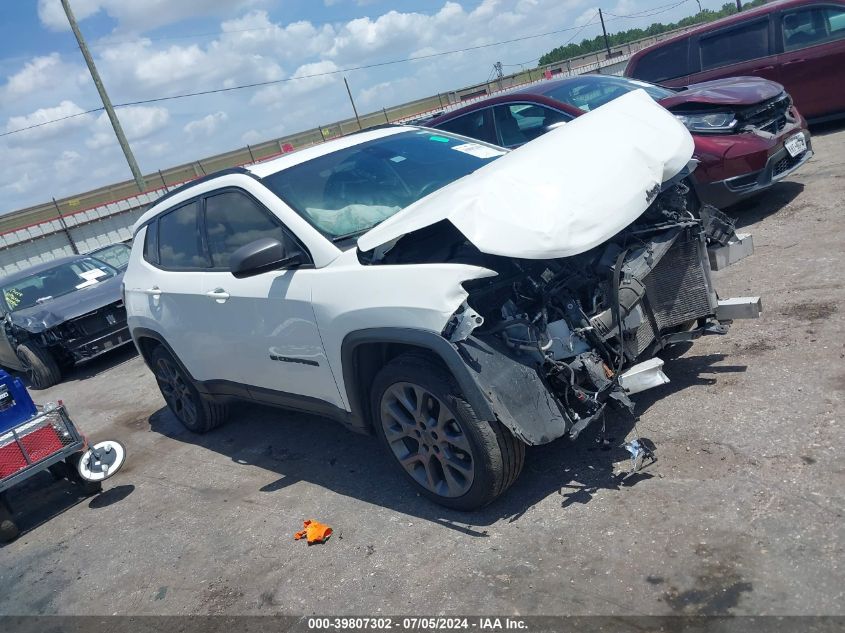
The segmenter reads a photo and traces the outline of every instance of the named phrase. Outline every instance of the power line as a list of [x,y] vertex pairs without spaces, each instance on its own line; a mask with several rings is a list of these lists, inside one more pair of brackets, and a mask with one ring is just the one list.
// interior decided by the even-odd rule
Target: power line
[[681,1],[648,9],[641,11],[628,14],[616,14],[606,11],[605,14],[620,19],[635,19],[657,15],[661,13],[667,12],[692,0],[681,0]]
[[297,80],[335,75],[353,71],[362,70],[428,59],[477,50],[553,35],[578,29],[580,27],[568,27],[562,29],[495,42],[458,49],[437,52],[410,58],[405,58],[350,67],[298,76],[234,86],[154,98],[118,104],[114,107],[121,107],[138,105],[205,95],[279,84]]
[[[573,41],[591,23],[599,13],[596,11],[590,20],[579,27],[569,27],[541,33],[458,49],[437,52],[410,58],[405,58],[356,66],[280,79],[200,91],[114,104],[114,108],[133,106],[207,95],[279,84],[297,80],[327,76],[416,61],[483,49],[573,31],[577,31],[563,46]],[[17,129],[0,133],[0,138],[87,114],[105,110],[100,107]],[[683,0],[670,5],[664,5],[650,9],[653,13],[647,15],[629,14],[625,15],[607,14],[617,19],[626,18],[646,17],[668,11],[689,1]],[[253,29],[244,29],[241,31],[266,30],[276,27],[260,27]],[[238,32],[238,30],[220,32],[221,34],[229,32]],[[530,63],[536,60],[523,63]]]
[[58,118],[27,126],[25,127],[10,131],[0,133],[0,137],[6,136],[29,130],[51,124],[97,112],[104,111],[103,106],[85,111],[72,114]]

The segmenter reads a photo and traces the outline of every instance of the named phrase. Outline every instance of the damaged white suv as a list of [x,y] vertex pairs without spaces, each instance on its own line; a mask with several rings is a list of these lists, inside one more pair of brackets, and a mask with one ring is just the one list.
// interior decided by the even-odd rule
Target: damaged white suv
[[724,331],[731,318],[757,315],[758,299],[721,302],[712,288],[705,232],[700,221],[685,210],[682,179],[688,172],[694,143],[682,124],[642,92],[628,94],[512,152],[438,131],[415,127],[392,127],[360,133],[244,169],[223,171],[169,193],[139,219],[124,285],[129,326],[136,345],[155,375],[169,408],[191,431],[206,432],[223,422],[232,399],[254,400],[333,417],[359,432],[376,432],[393,460],[420,491],[445,506],[474,510],[493,500],[512,484],[522,468],[526,444],[544,444],[566,434],[573,438],[611,404],[633,409],[629,394],[667,381],[653,352],[667,344]]

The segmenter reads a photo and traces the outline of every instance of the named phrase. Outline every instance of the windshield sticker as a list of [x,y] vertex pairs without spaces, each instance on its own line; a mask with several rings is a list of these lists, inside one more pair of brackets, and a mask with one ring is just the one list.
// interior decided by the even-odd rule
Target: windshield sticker
[[108,274],[104,271],[98,268],[93,270],[83,271],[78,273],[81,278],[87,281],[92,281],[96,282],[97,279]]
[[399,163],[407,159],[406,158],[405,156],[398,155],[389,159],[390,161],[395,163]]
[[434,135],[433,135],[429,137],[429,141],[433,141],[442,143],[446,143],[450,142],[450,139],[446,137]]
[[10,309],[13,310],[17,307],[21,300],[22,296],[22,292],[17,288],[10,288],[12,289],[5,290],[4,293],[5,300]]
[[482,159],[495,157],[503,155],[506,152],[474,143],[466,143],[454,146],[451,149],[465,153]]
[[82,283],[75,286],[75,289],[81,289],[95,284],[98,283],[96,279],[93,279],[82,282]]

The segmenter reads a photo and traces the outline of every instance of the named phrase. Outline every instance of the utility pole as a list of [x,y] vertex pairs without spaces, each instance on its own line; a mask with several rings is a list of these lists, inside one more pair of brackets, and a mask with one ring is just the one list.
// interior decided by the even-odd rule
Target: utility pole
[[145,192],[146,186],[142,174],[135,159],[102,81],[86,43],[76,21],[68,0],[60,0],[83,56],[102,101],[105,110],[109,118],[117,138],[140,192]]
[[742,5],[741,0],[736,0],[737,10],[739,12],[743,11],[742,10]]
[[349,98],[352,105],[353,111],[360,131],[362,128],[361,123],[359,117],[351,92],[348,82],[344,75],[344,81]]
[[601,8],[599,8],[599,15],[602,29],[606,48],[607,52],[607,57],[610,59],[611,53],[608,36],[606,31]]

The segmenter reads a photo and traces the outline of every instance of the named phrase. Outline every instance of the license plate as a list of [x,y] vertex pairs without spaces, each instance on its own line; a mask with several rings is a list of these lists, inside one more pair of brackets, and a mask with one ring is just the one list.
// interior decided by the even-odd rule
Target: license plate
[[805,139],[803,134],[799,133],[791,137],[784,142],[785,147],[790,156],[794,158],[803,153],[807,148]]

